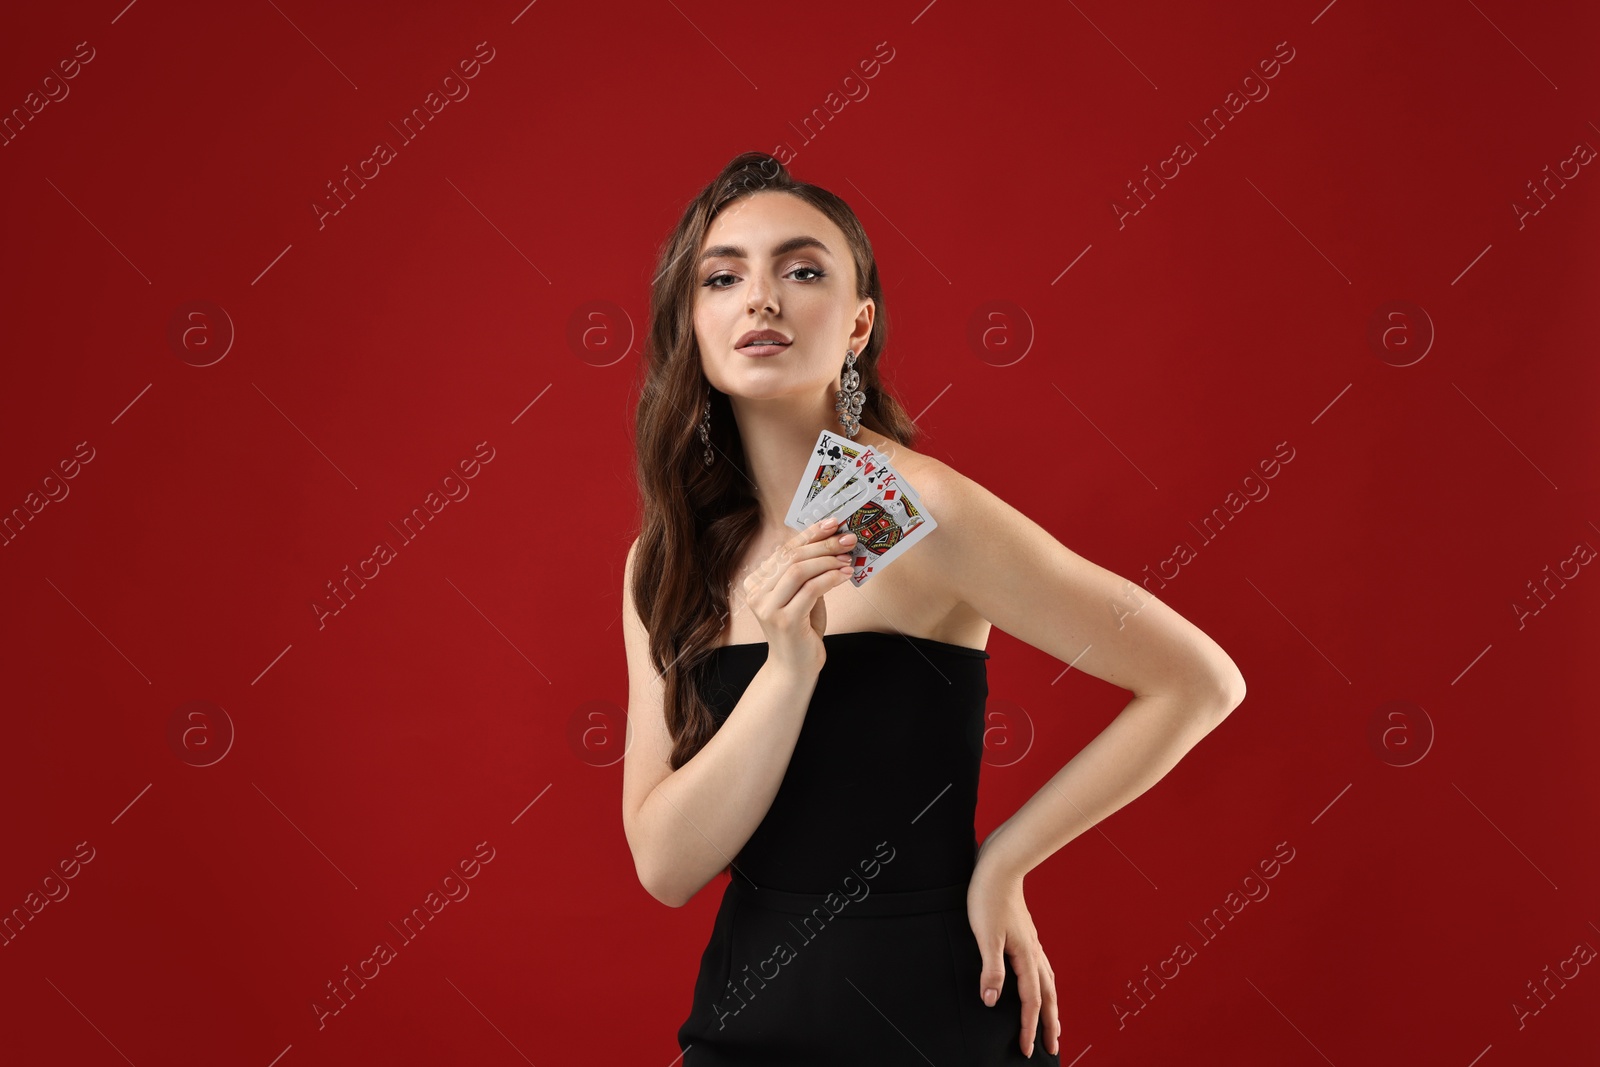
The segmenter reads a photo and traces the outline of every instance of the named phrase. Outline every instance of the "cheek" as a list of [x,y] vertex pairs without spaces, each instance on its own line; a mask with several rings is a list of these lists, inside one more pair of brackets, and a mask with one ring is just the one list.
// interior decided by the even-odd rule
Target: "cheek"
[[691,318],[697,329],[705,330],[713,328],[724,322],[730,314],[726,308],[721,307],[715,302],[697,298],[692,306]]

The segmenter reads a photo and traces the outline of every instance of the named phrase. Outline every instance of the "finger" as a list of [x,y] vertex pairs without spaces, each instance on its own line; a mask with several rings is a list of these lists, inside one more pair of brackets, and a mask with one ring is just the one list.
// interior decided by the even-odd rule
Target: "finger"
[[774,595],[780,606],[788,603],[803,583],[818,573],[850,562],[849,552],[835,549],[833,554],[829,555],[829,542],[821,541],[795,548],[785,544],[768,557],[755,577],[753,587],[746,591],[751,598],[766,593]]
[[837,527],[837,520],[830,517],[817,520],[792,537],[785,543],[785,547],[797,548],[823,537],[832,534]]
[[786,576],[792,572],[795,576],[795,587],[817,573],[817,566],[826,569],[852,563],[853,555],[850,549],[854,543],[853,535],[844,535],[851,539],[850,545],[841,544],[839,538],[830,538],[810,543],[799,548],[782,550],[782,558],[777,560],[776,565],[778,569],[773,576],[773,589],[778,589]]
[[980,997],[986,1006],[993,1007],[998,1001],[1005,977],[1000,947],[982,950],[981,956],[983,964],[980,974]]
[[824,591],[842,582],[850,579],[854,567],[849,564],[841,564],[831,557],[826,557],[820,560],[809,561],[812,565],[809,569],[818,572],[798,585],[794,594],[786,601],[784,605],[802,605],[808,613]]
[[1059,1038],[1060,1032],[1059,1009],[1054,975],[1048,965],[1043,965],[1041,979],[1042,1008],[1045,1020],[1044,1031],[1046,1049],[1053,1055],[1059,1055]]
[[747,592],[752,592],[768,584],[773,577],[780,574],[791,560],[809,555],[802,551],[808,546],[833,533],[835,528],[826,518],[811,524],[781,543],[763,560],[754,569],[746,580]]
[[[823,537],[818,529],[816,539],[809,539],[806,532],[778,547],[763,563],[755,579],[750,593],[764,586],[776,589],[786,570],[796,562],[828,557],[830,554],[837,557],[836,563],[851,562],[857,539],[853,532],[833,533]],[[813,530],[819,524],[813,524],[807,531]]]
[[830,552],[837,553],[850,551],[855,546],[857,538],[853,531],[845,529],[835,523],[818,530],[800,544],[788,549],[790,558],[804,558],[812,554]]
[[767,578],[762,589],[756,594],[780,609],[791,601],[800,588],[809,580],[819,575],[828,573],[845,565],[845,561],[829,555],[816,555],[808,558],[786,562],[777,571]]
[[812,542],[797,549],[788,551],[787,558],[789,562],[814,558],[836,557],[840,563],[852,561],[857,540],[853,533],[847,532],[842,534]]
[[1021,965],[1015,967],[1022,1004],[1021,1013],[1021,1047],[1025,1056],[1031,1057],[1042,1005],[1040,976],[1036,964],[1025,958],[1013,962]]

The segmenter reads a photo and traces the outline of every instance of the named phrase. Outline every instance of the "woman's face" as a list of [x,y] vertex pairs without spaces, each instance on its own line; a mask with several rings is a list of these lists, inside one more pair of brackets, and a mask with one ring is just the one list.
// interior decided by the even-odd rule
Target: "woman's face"
[[[848,348],[859,353],[871,330],[873,302],[855,297],[854,262],[843,233],[825,214],[795,195],[769,190],[747,196],[726,207],[710,226],[695,269],[694,326],[705,375],[714,387],[730,395],[758,398],[823,390],[840,379]],[[748,333],[770,329],[789,341],[788,345],[739,348]]]

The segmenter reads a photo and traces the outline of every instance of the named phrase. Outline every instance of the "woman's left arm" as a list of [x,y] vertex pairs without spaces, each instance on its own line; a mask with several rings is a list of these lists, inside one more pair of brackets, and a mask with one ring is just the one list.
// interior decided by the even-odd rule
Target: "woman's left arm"
[[969,894],[969,913],[985,959],[979,991],[998,990],[1004,974],[999,953],[1012,957],[1023,999],[1022,1049],[1030,1055],[1036,1023],[1043,1008],[1047,1049],[1059,1053],[1054,981],[1022,899],[1022,877],[1067,843],[1150,788],[1245,698],[1245,681],[1233,661],[1213,640],[1142,587],[1074,553],[1037,524],[974,481],[943,465],[924,496],[941,525],[922,544],[957,596],[995,626],[1079,670],[1136,694],[1118,716],[982,843]]

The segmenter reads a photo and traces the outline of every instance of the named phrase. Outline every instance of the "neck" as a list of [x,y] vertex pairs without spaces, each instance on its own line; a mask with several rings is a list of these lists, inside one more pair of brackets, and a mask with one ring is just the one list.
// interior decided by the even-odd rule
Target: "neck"
[[[818,395],[805,397],[786,396],[758,400],[733,395],[729,398],[745,453],[753,493],[760,505],[763,527],[773,530],[785,529],[784,521],[796,487],[813,457],[813,450],[820,432],[825,428],[844,434],[834,407],[836,384]],[[862,444],[881,444],[885,439],[864,426],[852,440]]]

